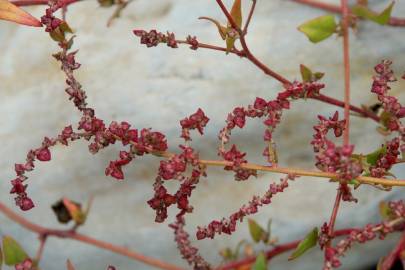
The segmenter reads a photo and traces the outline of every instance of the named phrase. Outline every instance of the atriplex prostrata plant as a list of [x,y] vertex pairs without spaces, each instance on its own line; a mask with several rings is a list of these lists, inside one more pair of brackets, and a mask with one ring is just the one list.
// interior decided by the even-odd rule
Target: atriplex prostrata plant
[[[393,186],[405,186],[405,180],[388,178],[392,167],[404,161],[405,149],[405,127],[400,120],[405,117],[405,109],[396,98],[389,94],[390,84],[397,80],[391,67],[391,61],[383,60],[375,66],[375,75],[372,79],[371,92],[376,95],[377,101],[373,106],[356,107],[350,104],[350,81],[349,28],[355,29],[360,19],[366,19],[382,25],[405,26],[405,20],[391,17],[394,2],[381,12],[374,12],[368,6],[367,1],[358,0],[355,6],[349,7],[346,0],[341,1],[340,7],[309,0],[294,0],[298,2],[341,13],[342,17],[339,23],[333,15],[322,16],[304,23],[297,28],[313,42],[319,42],[335,34],[343,38],[345,81],[344,101],[337,100],[321,93],[326,84],[320,82],[324,74],[320,72],[314,72],[304,65],[300,65],[302,81],[291,81],[276,72],[260,61],[250,50],[246,40],[250,23],[254,15],[257,0],[248,1],[234,0],[231,8],[226,7],[222,0],[215,0],[227,19],[225,23],[206,17],[199,18],[213,22],[225,44],[224,48],[200,42],[196,36],[190,35],[183,40],[177,39],[174,33],[135,29],[133,33],[146,47],[154,47],[162,43],[173,49],[185,44],[193,50],[208,49],[236,55],[249,61],[266,74],[280,82],[283,88],[274,100],[258,97],[244,107],[238,107],[228,114],[224,126],[219,132],[218,160],[203,160],[191,145],[194,129],[202,136],[209,119],[202,109],[198,108],[195,113],[180,120],[181,131],[180,136],[184,141],[177,153],[168,152],[168,143],[164,134],[149,128],[132,127],[127,121],[106,124],[86,102],[86,93],[75,77],[75,71],[81,66],[76,60],[76,51],[71,50],[75,36],[68,36],[73,32],[65,19],[66,7],[78,0],[0,0],[0,19],[33,26],[43,26],[60,48],[53,56],[59,62],[66,77],[66,92],[82,116],[76,125],[68,125],[55,137],[45,137],[41,146],[30,150],[24,162],[15,164],[16,178],[10,181],[16,204],[21,210],[27,211],[35,206],[27,191],[27,173],[34,169],[36,161],[50,161],[52,157],[50,149],[57,144],[68,145],[75,140],[84,139],[89,142],[89,151],[94,154],[116,142],[122,143],[123,149],[116,160],[110,162],[104,173],[120,180],[126,178],[122,168],[141,156],[152,155],[162,158],[153,187],[154,195],[146,202],[156,213],[155,222],[164,222],[168,217],[168,208],[177,206],[179,210],[169,227],[173,229],[178,249],[185,260],[195,269],[213,269],[192,245],[189,234],[184,228],[186,215],[194,210],[189,200],[202,178],[207,178],[208,166],[220,166],[233,173],[236,181],[246,181],[259,171],[276,172],[286,174],[278,183],[271,183],[263,195],[255,196],[228,217],[195,228],[196,239],[214,238],[218,234],[232,234],[246,217],[258,212],[261,207],[271,203],[274,196],[286,190],[291,182],[301,176],[321,177],[338,186],[336,198],[329,221],[314,229],[303,239],[290,243],[278,244],[276,239],[271,237],[270,228],[264,229],[253,220],[249,220],[249,227],[253,240],[271,246],[270,250],[257,254],[246,252],[247,257],[238,259],[238,250],[228,249],[221,253],[226,262],[214,269],[250,269],[266,269],[268,261],[273,257],[284,252],[295,249],[289,259],[296,259],[311,247],[318,245],[324,252],[323,270],[341,267],[340,258],[356,243],[363,243],[378,237],[382,240],[388,233],[403,232],[395,248],[378,265],[379,269],[390,269],[397,259],[405,262],[405,201],[401,200],[382,203],[383,220],[378,224],[368,224],[363,228],[349,228],[335,231],[335,222],[341,201],[357,202],[353,190],[364,184],[371,185],[384,191],[390,191]],[[64,198],[52,206],[60,223],[74,222],[73,228],[66,230],[47,229],[31,222],[0,203],[0,211],[16,222],[39,235],[40,245],[36,256],[30,257],[13,238],[7,236],[3,238],[3,255],[6,264],[25,270],[38,269],[43,250],[48,236],[74,239],[118,253],[162,269],[177,269],[181,268],[78,233],[77,228],[85,223],[90,205],[85,210],[76,202]],[[331,116],[319,116],[311,143],[315,153],[315,165],[319,171],[279,167],[273,133],[282,119],[283,112],[291,108],[293,101],[298,99],[313,99],[344,108],[344,117],[340,119],[338,111]],[[268,165],[249,164],[246,154],[234,144],[230,144],[232,132],[235,128],[244,129],[248,118],[260,118],[264,125],[264,147],[263,154]],[[370,154],[355,153],[355,145],[350,144],[349,128],[350,113],[380,123],[378,131],[387,138],[385,143]],[[47,4],[47,8],[40,21],[22,10],[17,6]],[[118,6],[109,23],[130,3],[123,0],[98,0],[102,6]],[[165,187],[166,180],[179,182],[177,191],[171,194]],[[331,132],[336,137],[343,137],[343,145],[338,145],[329,138]],[[243,17],[242,5],[251,5],[248,13]],[[62,10],[62,19],[55,15],[58,10]],[[341,241],[334,241],[338,236],[346,236]],[[69,260],[66,268],[75,269]]]

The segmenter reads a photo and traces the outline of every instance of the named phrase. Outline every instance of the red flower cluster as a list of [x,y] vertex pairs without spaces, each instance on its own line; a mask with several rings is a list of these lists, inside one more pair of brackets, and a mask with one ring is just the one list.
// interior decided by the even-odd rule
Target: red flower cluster
[[385,152],[380,154],[380,156],[377,161],[375,166],[371,166],[370,168],[370,172],[371,176],[380,178],[384,177],[394,164],[396,164],[398,155],[400,154],[399,149],[400,145],[400,141],[399,138],[395,138],[390,141],[386,143],[385,150]]
[[27,185],[24,183],[27,178],[25,175],[26,172],[33,170],[35,166],[34,163],[36,159],[40,161],[47,161],[51,160],[51,154],[49,148],[53,146],[57,143],[57,140],[45,137],[40,148],[32,150],[31,149],[27,155],[25,164],[15,164],[15,171],[17,175],[17,178],[11,181],[12,187],[10,194],[16,194],[17,196],[15,199],[16,205],[20,207],[21,210],[25,211],[29,210],[35,206],[33,202],[26,192]]
[[208,263],[198,253],[198,249],[192,246],[189,238],[189,234],[184,230],[185,222],[184,217],[181,216],[176,218],[176,222],[169,225],[174,231],[175,237],[175,241],[180,252],[185,260],[187,260],[190,265],[193,265],[193,269],[203,270],[207,270],[212,269]]
[[158,45],[160,43],[166,43],[169,47],[173,48],[177,48],[178,46],[175,37],[174,33],[167,32],[167,34],[164,34],[155,30],[150,30],[149,32],[142,30],[133,30],[133,33],[138,37],[140,37],[140,40],[141,44],[145,44],[148,47],[154,47]]
[[256,98],[253,105],[249,105],[247,108],[239,107],[235,108],[232,113],[228,114],[225,127],[220,131],[219,138],[222,142],[222,146],[219,153],[224,152],[223,145],[229,142],[232,129],[236,127],[243,128],[246,123],[246,117],[253,118],[260,118],[264,117],[266,118],[263,122],[267,128],[264,133],[264,139],[271,147],[267,146],[264,148],[263,155],[266,156],[268,161],[273,164],[278,162],[274,158],[274,154],[269,151],[270,147],[274,149],[274,143],[272,140],[272,134],[279,123],[280,123],[283,110],[290,108],[290,100],[301,98],[314,97],[318,95],[321,89],[325,87],[324,84],[316,82],[295,82],[286,86],[285,90],[279,93],[276,99],[268,102],[259,97]]
[[[163,222],[167,217],[167,208],[177,203],[177,206],[180,211],[177,216],[183,216],[184,214],[192,212],[193,207],[189,205],[189,201],[188,199],[191,195],[192,191],[198,183],[201,176],[206,176],[204,170],[206,169],[198,163],[198,156],[191,147],[184,146],[180,146],[183,152],[179,155],[172,156],[168,161],[163,161],[160,163],[159,172],[154,184],[154,190],[155,192],[153,198],[148,201],[149,206],[156,211],[156,215],[155,222]],[[163,185],[163,180],[169,180],[171,179],[175,179],[181,182],[180,187],[174,195],[168,194],[166,189]],[[188,164],[190,164],[193,168],[191,175],[188,177],[184,175]]]
[[172,195],[167,193],[167,189],[162,185],[162,182],[157,180],[154,185],[154,188],[155,192],[154,197],[147,202],[151,208],[155,210],[156,212],[156,216],[155,221],[158,222],[164,222],[164,221],[167,217],[167,210],[171,205],[176,203],[176,198]]
[[355,178],[361,174],[363,170],[361,163],[357,160],[351,157],[354,149],[354,145],[347,145],[338,147],[331,141],[327,139],[327,134],[329,130],[333,129],[336,137],[341,136],[345,125],[345,120],[339,120],[338,112],[336,112],[332,117],[328,119],[322,116],[318,116],[319,120],[319,124],[314,127],[315,132],[311,144],[313,145],[317,160],[316,165],[320,170],[328,172],[334,172],[339,174],[339,178],[347,181]]
[[199,43],[196,37],[197,36],[193,36],[193,37],[189,35],[186,40],[189,45],[190,45],[190,49],[195,50],[197,50],[199,47]]
[[183,138],[187,141],[191,141],[191,139],[189,131],[195,129],[197,129],[200,134],[203,135],[203,130],[209,121],[209,119],[205,114],[202,109],[199,108],[195,113],[188,117],[187,117],[180,121],[180,124],[182,128],[182,131],[181,138]]
[[202,227],[197,228],[196,236],[199,240],[207,238],[214,238],[216,234],[222,234],[220,233],[230,234],[236,230],[236,223],[243,221],[244,217],[258,212],[258,208],[265,205],[270,204],[273,196],[284,191],[288,186],[288,181],[296,179],[294,175],[288,175],[284,178],[283,178],[279,184],[274,183],[270,184],[269,188],[265,194],[261,197],[255,195],[247,205],[243,205],[238,211],[234,213],[227,219],[224,218],[220,221],[215,220],[211,222],[208,226]]
[[106,167],[105,173],[107,176],[110,175],[115,178],[119,180],[125,179],[124,178],[124,174],[122,170],[122,166],[129,164],[132,160],[133,157],[132,157],[131,153],[124,151],[120,151],[120,156],[119,154],[120,159],[113,161],[112,160],[107,168]]
[[381,63],[375,66],[375,70],[377,75],[373,77],[373,82],[371,92],[376,93],[378,97],[378,100],[382,103],[387,119],[383,119],[385,126],[391,131],[400,131],[403,135],[405,132],[404,128],[399,120],[401,118],[405,117],[405,108],[399,103],[397,98],[388,95],[388,91],[392,88],[388,84],[396,81],[393,70],[391,68],[392,61],[384,60]]
[[224,160],[232,162],[232,165],[225,166],[223,170],[234,171],[235,173],[235,180],[239,181],[243,181],[248,179],[251,176],[257,176],[257,172],[256,170],[248,169],[241,168],[241,165],[248,162],[243,158],[247,155],[246,154],[241,152],[237,149],[236,145],[233,145],[229,151],[222,153],[222,158],[223,156]]

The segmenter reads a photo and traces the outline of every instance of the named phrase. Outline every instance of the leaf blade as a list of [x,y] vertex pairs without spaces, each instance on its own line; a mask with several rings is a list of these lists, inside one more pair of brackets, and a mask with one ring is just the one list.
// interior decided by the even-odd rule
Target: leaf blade
[[261,242],[259,241],[263,239],[263,235],[266,233],[265,231],[257,222],[252,219],[248,219],[248,225],[250,234],[255,243]]
[[318,234],[318,228],[314,228],[311,232],[307,234],[305,238],[300,242],[295,250],[290,256],[288,259],[288,260],[292,260],[297,258],[313,247],[317,244]]
[[13,266],[17,264],[22,262],[29,257],[27,254],[16,240],[9,236],[4,236],[3,239],[3,244],[4,260],[5,264],[9,266]]
[[305,34],[311,42],[316,43],[320,42],[326,39],[336,32],[337,24],[333,15],[324,15],[308,21],[302,24],[298,28],[298,30]]
[[380,13],[376,13],[371,10],[366,6],[362,5],[356,5],[351,9],[353,13],[359,17],[369,20],[381,25],[384,25],[388,23],[391,17],[392,10],[395,3],[396,2],[392,2],[391,4]]
[[256,258],[255,264],[253,266],[252,270],[267,270],[267,260],[265,255],[262,251]]

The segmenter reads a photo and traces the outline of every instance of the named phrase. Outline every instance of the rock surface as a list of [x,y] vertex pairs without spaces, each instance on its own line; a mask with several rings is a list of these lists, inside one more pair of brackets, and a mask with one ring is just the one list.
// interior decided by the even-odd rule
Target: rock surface
[[[211,119],[204,138],[195,136],[193,142],[204,158],[216,158],[217,135],[228,113],[235,107],[251,103],[255,97],[274,98],[281,87],[276,81],[264,75],[244,59],[206,50],[191,51],[185,47],[175,50],[162,46],[148,50],[130,33],[134,29],[153,29],[174,31],[179,38],[196,34],[201,42],[223,45],[213,25],[197,20],[200,15],[224,19],[217,6],[209,1],[171,0],[135,0],[109,29],[104,26],[113,10],[100,8],[92,0],[70,6],[67,19],[76,31],[75,47],[80,49],[76,59],[83,64],[77,74],[89,96],[88,101],[106,122],[127,120],[137,128],[151,127],[168,134],[171,150],[179,144],[179,120],[201,107]],[[157,158],[140,159],[125,169],[126,181],[117,182],[103,174],[109,160],[115,159],[120,148],[112,147],[94,156],[89,153],[85,142],[75,142],[69,148],[58,146],[53,149],[53,161],[40,164],[30,176],[29,188],[37,207],[24,215],[31,220],[47,226],[59,227],[49,206],[63,195],[84,203],[93,193],[96,197],[88,222],[80,231],[95,237],[132,248],[140,252],[187,267],[176,248],[171,231],[166,225],[153,223],[154,213],[145,203],[152,195],[152,184],[158,165]],[[38,146],[44,136],[55,136],[64,126],[78,121],[79,115],[66,98],[63,74],[51,56],[58,48],[41,29],[22,27],[0,22],[0,157],[0,199],[15,208],[9,192],[15,162],[23,161],[28,149]],[[258,1],[257,13],[251,25],[248,41],[256,56],[289,79],[299,78],[299,64],[304,63],[316,70],[325,72],[326,94],[342,99],[343,80],[341,40],[332,38],[317,45],[312,44],[295,28],[300,24],[325,12],[282,0]],[[273,218],[273,233],[282,243],[301,237],[314,226],[319,226],[329,218],[337,187],[324,181],[303,177],[292,183],[288,191],[276,197],[273,203],[253,217],[263,224]],[[369,92],[374,65],[382,59],[392,59],[399,75],[405,68],[404,29],[379,26],[366,21],[360,24],[359,32],[351,37],[352,69],[352,98],[355,104],[373,104],[376,99]],[[281,176],[261,173],[257,179],[242,183],[235,183],[230,175],[217,168],[209,168],[207,179],[201,182],[192,199],[195,211],[188,219],[188,228],[193,236],[196,227],[228,215],[256,194],[261,194],[270,182],[277,180]],[[337,109],[321,103],[297,101],[285,116],[285,120],[275,134],[282,166],[313,168],[313,156],[309,143],[317,114],[331,115]],[[101,250],[74,242],[49,239],[41,269],[64,269],[65,259],[70,258],[79,269],[105,269],[109,263],[120,269],[153,269],[144,265]],[[377,205],[382,200],[390,198],[404,198],[403,190],[397,189],[388,194],[369,187],[362,187],[354,194],[359,200],[358,204],[343,203],[336,227],[362,226],[367,222],[378,221]],[[370,121],[353,117],[351,138],[358,152],[367,153],[384,141],[374,131],[376,125]],[[376,262],[389,248],[393,241],[377,242],[357,248],[344,261],[344,269],[358,269]],[[235,132],[233,138],[254,162],[264,162],[260,155],[262,147],[262,124],[257,121],[248,124],[247,129]],[[224,236],[195,243],[212,263],[219,263],[218,250],[249,236],[245,222],[232,237]],[[22,242],[31,255],[36,253],[37,237],[0,215],[0,235],[10,234]],[[322,259],[321,252],[314,252],[292,264],[281,257],[271,262],[271,269],[321,269]],[[393,90],[403,102],[405,82],[401,80]],[[405,3],[398,1],[393,15],[405,14]],[[43,12],[44,6],[27,9],[38,18]],[[404,166],[397,166],[393,172],[400,178],[405,178]],[[377,11],[386,6],[386,1],[372,1]]]

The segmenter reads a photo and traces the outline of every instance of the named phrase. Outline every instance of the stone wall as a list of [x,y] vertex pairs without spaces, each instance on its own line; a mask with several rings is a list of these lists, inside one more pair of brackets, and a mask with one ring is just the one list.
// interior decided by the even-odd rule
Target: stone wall
[[[209,23],[197,20],[198,16],[223,17],[213,1],[191,0],[134,0],[109,29],[104,26],[113,10],[100,8],[93,0],[69,6],[68,20],[76,32],[75,47],[80,49],[76,59],[83,64],[76,74],[89,96],[88,101],[106,122],[127,120],[137,128],[152,127],[167,134],[172,151],[180,142],[178,121],[201,107],[211,119],[204,138],[195,137],[193,143],[204,158],[216,158],[217,135],[229,112],[235,107],[252,103],[255,97],[273,98],[281,88],[277,82],[263,74],[247,61],[231,55],[204,50],[192,51],[184,47],[175,50],[162,46],[151,49],[141,46],[132,33],[133,29],[153,29],[174,31],[179,38],[194,34],[203,42],[223,45],[215,27]],[[68,148],[59,145],[53,149],[53,161],[40,164],[30,176],[29,191],[38,206],[24,216],[43,225],[59,227],[49,206],[63,195],[84,202],[93,193],[96,197],[88,222],[80,231],[95,237],[127,246],[145,254],[185,266],[177,251],[171,230],[165,225],[153,223],[154,213],[145,203],[152,195],[152,184],[158,165],[157,159],[149,157],[138,160],[126,168],[126,181],[118,182],[104,175],[104,170],[110,160],[115,159],[120,147],[111,147],[94,156],[88,152],[85,142],[78,141]],[[12,197],[8,194],[14,163],[23,161],[28,149],[40,144],[44,136],[55,136],[64,126],[78,121],[79,115],[66,98],[63,73],[51,55],[58,49],[43,30],[17,26],[0,22],[0,161],[0,199],[13,207]],[[299,63],[326,73],[324,93],[342,100],[343,80],[341,40],[333,38],[314,46],[296,28],[300,23],[326,13],[285,0],[258,1],[257,13],[252,23],[248,41],[253,52],[268,65],[288,78],[299,79]],[[273,218],[273,234],[283,242],[301,237],[314,226],[319,226],[329,217],[337,186],[314,178],[303,177],[292,183],[288,191],[276,197],[273,203],[253,217],[263,224]],[[405,71],[405,30],[366,22],[360,24],[359,31],[351,36],[353,104],[373,104],[377,98],[369,93],[374,65],[382,59],[392,59],[398,73]],[[201,182],[192,199],[195,211],[188,219],[188,227],[192,234],[197,226],[228,215],[256,194],[261,194],[270,182],[278,180],[281,175],[260,173],[258,178],[242,183],[233,182],[231,175],[218,168],[209,168],[207,179]],[[330,115],[337,109],[315,101],[296,101],[275,134],[281,165],[313,169],[313,153],[309,144],[317,114]],[[68,241],[50,239],[45,251],[42,269],[63,269],[66,258],[70,258],[79,269],[105,269],[107,264],[113,264],[119,269],[151,269],[146,266],[95,248]],[[387,198],[404,198],[403,190],[397,189],[388,194],[363,185],[354,195],[360,200],[357,204],[343,203],[336,226],[363,226],[367,222],[378,220],[377,204]],[[264,162],[260,155],[263,144],[261,122],[253,121],[242,131],[236,131],[233,137],[253,162]],[[374,132],[376,125],[370,121],[352,117],[352,139],[358,152],[368,153],[380,145],[384,140]],[[344,259],[344,269],[358,269],[374,262],[388,250],[391,242],[376,242],[363,246]],[[217,250],[237,243],[242,238],[248,238],[247,224],[241,224],[233,237],[223,236],[195,243],[211,262],[220,263]],[[0,234],[10,234],[20,240],[31,254],[36,253],[37,237],[0,215]],[[271,262],[271,269],[321,269],[321,252],[312,251],[308,256],[292,263],[281,257]],[[404,101],[405,82],[401,80],[393,90]],[[393,15],[405,14],[405,3],[398,0]],[[44,6],[27,9],[38,18],[44,12]],[[399,177],[405,178],[404,166],[397,166],[393,172]],[[388,1],[373,1],[377,10],[381,10]]]

